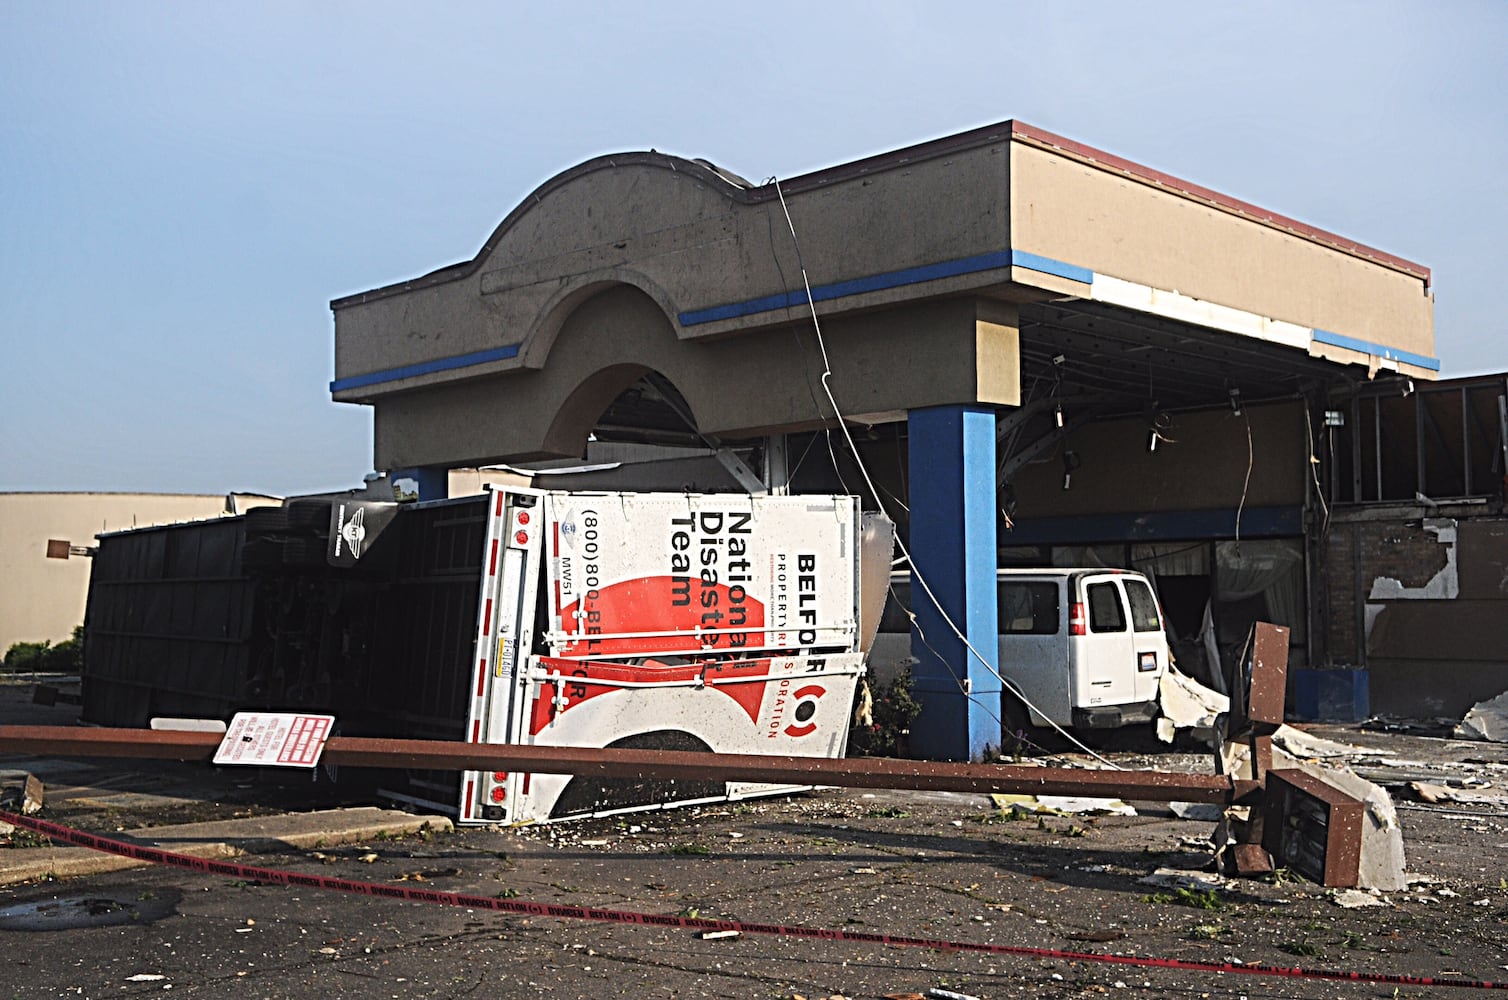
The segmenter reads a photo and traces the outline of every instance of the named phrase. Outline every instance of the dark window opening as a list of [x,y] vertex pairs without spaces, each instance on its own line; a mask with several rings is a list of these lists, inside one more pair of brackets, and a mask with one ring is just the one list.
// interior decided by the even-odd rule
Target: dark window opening
[[1126,579],[1125,584],[1130,605],[1133,627],[1136,632],[1158,631],[1162,628],[1156,601],[1147,585],[1138,579]]
[[1032,582],[1001,582],[997,589],[997,604],[998,626],[1000,634],[1056,635],[1059,631],[1060,613],[1059,586],[1052,581]]
[[1111,582],[1088,585],[1087,590],[1091,632],[1122,632],[1126,630],[1125,615],[1116,585]]

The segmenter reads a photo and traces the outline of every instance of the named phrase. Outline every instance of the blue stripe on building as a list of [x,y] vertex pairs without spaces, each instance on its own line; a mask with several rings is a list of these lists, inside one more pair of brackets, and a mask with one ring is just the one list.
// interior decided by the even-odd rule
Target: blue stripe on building
[[335,379],[330,384],[330,391],[335,392],[358,388],[508,359],[516,357],[520,346],[515,344],[364,374]]

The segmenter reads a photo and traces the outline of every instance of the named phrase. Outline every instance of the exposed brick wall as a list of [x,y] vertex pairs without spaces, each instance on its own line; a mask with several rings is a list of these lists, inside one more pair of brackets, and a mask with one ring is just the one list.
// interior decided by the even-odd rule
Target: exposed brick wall
[[1354,563],[1356,524],[1333,524],[1321,552],[1324,564],[1320,578],[1323,585],[1322,592],[1315,595],[1317,612],[1320,617],[1325,646],[1321,655],[1323,660],[1336,664],[1356,662]]
[[[1385,577],[1395,579],[1408,588],[1422,588],[1447,565],[1448,547],[1440,542],[1436,533],[1425,530],[1416,511],[1409,509],[1400,511],[1397,520],[1360,520],[1333,522],[1323,550],[1325,562],[1321,575],[1326,589],[1319,611],[1324,618],[1325,655],[1333,665],[1359,664],[1363,657],[1357,637],[1357,601],[1366,602],[1375,580]],[[1357,590],[1357,555],[1360,551],[1360,594]]]

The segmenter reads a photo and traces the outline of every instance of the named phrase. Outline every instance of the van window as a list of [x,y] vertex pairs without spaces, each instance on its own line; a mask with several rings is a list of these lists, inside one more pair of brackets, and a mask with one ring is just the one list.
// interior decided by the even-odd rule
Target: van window
[[1002,634],[1054,635],[1059,632],[1059,589],[1057,583],[1048,581],[1030,582],[1000,582],[997,591],[998,630]]
[[1130,605],[1131,615],[1134,630],[1138,632],[1159,631],[1161,627],[1156,601],[1147,584],[1140,580],[1128,578],[1124,582]]
[[911,586],[909,582],[892,581],[883,610],[879,631],[883,633],[909,633],[911,629],[909,614]]
[[1090,627],[1093,632],[1121,632],[1127,629],[1123,610],[1116,585],[1112,582],[1091,584],[1086,588],[1089,607]]

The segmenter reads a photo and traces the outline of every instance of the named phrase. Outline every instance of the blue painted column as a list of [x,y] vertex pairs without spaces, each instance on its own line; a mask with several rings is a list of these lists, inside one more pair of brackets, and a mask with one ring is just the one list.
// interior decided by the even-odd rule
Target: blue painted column
[[[994,411],[984,406],[946,406],[913,410],[908,413],[910,520],[909,547],[913,561],[912,608],[916,616],[912,634],[914,694],[923,708],[912,726],[911,749],[917,757],[958,761],[978,759],[987,748],[1001,744],[1001,685],[998,676],[996,577],[996,432]],[[968,646],[952,629],[915,577],[920,571],[938,602],[968,641]]]

